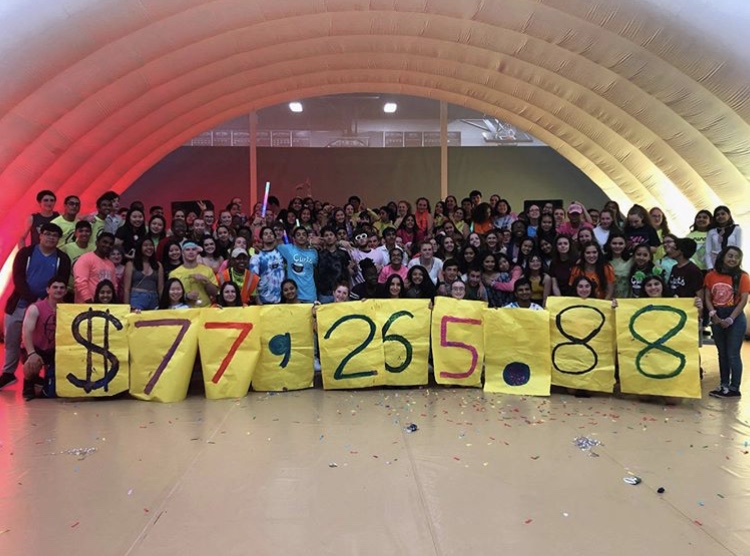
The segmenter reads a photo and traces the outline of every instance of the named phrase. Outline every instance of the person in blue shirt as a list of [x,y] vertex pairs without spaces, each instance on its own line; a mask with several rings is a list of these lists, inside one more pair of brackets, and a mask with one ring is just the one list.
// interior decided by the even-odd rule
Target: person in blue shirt
[[298,288],[298,297],[302,303],[313,303],[318,300],[315,282],[315,273],[318,262],[318,252],[309,246],[309,239],[307,230],[299,225],[293,229],[292,236],[293,244],[279,245],[277,249],[284,259],[287,267],[286,275],[296,283]]

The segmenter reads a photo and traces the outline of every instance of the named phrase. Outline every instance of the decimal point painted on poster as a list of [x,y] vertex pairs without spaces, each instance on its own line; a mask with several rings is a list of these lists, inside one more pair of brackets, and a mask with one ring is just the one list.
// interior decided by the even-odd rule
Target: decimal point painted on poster
[[531,368],[525,363],[519,362],[512,362],[505,366],[503,373],[503,380],[510,386],[524,386],[531,380]]
[[292,351],[292,342],[290,332],[276,335],[269,341],[269,349],[271,353],[277,356],[283,356],[283,358],[279,365],[282,369],[286,368],[290,360]]

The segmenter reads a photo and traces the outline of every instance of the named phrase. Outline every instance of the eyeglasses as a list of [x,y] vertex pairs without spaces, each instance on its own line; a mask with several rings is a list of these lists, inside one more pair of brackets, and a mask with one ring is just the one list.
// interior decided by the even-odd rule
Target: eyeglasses
[[366,233],[362,233],[355,236],[355,240],[359,241],[362,240],[367,239],[368,235]]

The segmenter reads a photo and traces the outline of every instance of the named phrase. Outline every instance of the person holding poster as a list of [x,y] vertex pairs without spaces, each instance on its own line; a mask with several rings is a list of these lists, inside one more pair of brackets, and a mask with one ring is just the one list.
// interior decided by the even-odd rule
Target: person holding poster
[[57,304],[61,303],[67,291],[67,280],[61,277],[53,277],[47,284],[47,296],[28,307],[24,318],[22,331],[23,343],[26,353],[26,360],[23,366],[24,377],[22,395],[27,402],[36,397],[36,384],[43,368],[44,372],[44,386],[42,390],[45,397],[54,397],[55,393],[54,368],[55,350],[56,315]]
[[185,309],[189,308],[186,302],[184,288],[180,280],[176,278],[169,278],[166,283],[160,300],[159,309]]
[[216,303],[211,306],[217,308],[236,307],[242,307],[244,306],[239,288],[233,281],[227,281],[222,283],[218,294]]
[[450,283],[450,297],[457,300],[461,300],[465,299],[466,295],[466,287],[464,282],[459,278]]
[[718,398],[739,398],[742,374],[741,350],[746,327],[746,318],[744,312],[750,290],[750,277],[741,267],[743,253],[738,247],[730,246],[721,250],[715,260],[714,269],[706,275],[704,285],[706,292],[706,304],[711,322],[712,333],[718,352],[720,376],[720,386],[709,394]]
[[281,303],[286,304],[297,304],[301,303],[301,302],[298,296],[298,289],[295,281],[290,279],[286,279],[281,283],[281,288],[282,296]]
[[530,281],[526,278],[521,278],[514,283],[514,291],[515,301],[507,304],[504,308],[522,308],[534,310],[543,310],[542,306],[532,301],[532,287]]

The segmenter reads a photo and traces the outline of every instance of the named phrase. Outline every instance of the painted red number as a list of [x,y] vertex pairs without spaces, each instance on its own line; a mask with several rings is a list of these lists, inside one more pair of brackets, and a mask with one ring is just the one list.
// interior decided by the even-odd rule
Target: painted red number
[[246,322],[207,322],[204,326],[206,330],[219,329],[231,329],[240,330],[240,333],[231,346],[227,354],[222,361],[217,371],[212,378],[214,385],[218,383],[228,367],[242,342],[245,340],[252,330],[254,325]]
[[465,379],[472,375],[477,368],[479,356],[475,347],[461,342],[448,341],[448,324],[453,323],[458,324],[481,325],[483,321],[476,319],[463,318],[448,316],[443,316],[440,329],[440,345],[443,347],[454,347],[468,351],[471,355],[472,360],[470,368],[466,372],[458,373],[453,373],[445,371],[440,372],[441,378],[458,379]]

